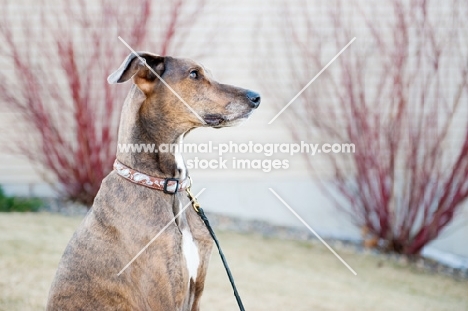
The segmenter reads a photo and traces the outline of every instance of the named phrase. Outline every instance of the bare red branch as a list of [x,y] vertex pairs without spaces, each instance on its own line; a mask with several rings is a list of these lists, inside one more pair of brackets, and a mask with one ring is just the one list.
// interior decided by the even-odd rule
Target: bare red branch
[[[332,47],[338,52],[355,35],[359,42],[352,46],[283,115],[294,137],[300,140],[316,140],[320,138],[328,142],[355,143],[356,153],[347,156],[330,154],[324,159],[331,169],[330,177],[323,180],[324,188],[334,203],[347,212],[355,223],[390,251],[409,254],[418,254],[424,246],[439,236],[442,231],[454,218],[468,195],[468,176],[467,59],[466,50],[459,47],[466,43],[466,21],[459,12],[467,10],[466,4],[456,0],[445,3],[441,9],[435,2],[394,0],[386,2],[385,9],[367,2],[365,8],[356,1],[352,3],[338,0],[317,18],[305,1],[298,14],[286,2],[281,14],[284,24],[282,36],[285,41],[287,66],[265,63],[261,64],[270,71],[280,66],[282,72],[274,76],[276,81],[268,81],[263,74],[259,81],[276,97],[288,102],[284,85],[299,91],[328,61],[324,56],[324,50],[330,51]],[[308,156],[307,160],[311,168],[316,168],[314,160]]]
[[[2,0],[2,11],[0,15],[0,58],[12,66],[0,72],[0,100],[13,111],[21,113],[22,122],[17,125],[16,132],[25,136],[18,140],[14,150],[23,154],[33,161],[43,174],[68,199],[91,205],[103,179],[111,169],[116,150],[117,126],[126,90],[108,85],[106,78],[129,52],[117,39],[117,35],[122,37],[137,51],[145,43],[151,42],[151,50],[164,55],[173,52],[172,45],[177,40],[183,41],[188,32],[179,26],[195,24],[198,15],[184,14],[187,7],[189,12],[203,10],[204,1],[198,1],[194,4],[184,0],[155,5],[149,0],[124,1],[117,5],[111,0],[87,1],[64,1],[58,6],[49,6],[44,0],[39,10],[33,11],[24,6],[17,6],[13,2]],[[171,12],[170,20],[158,29],[165,36],[149,36],[152,32],[151,20],[166,20],[167,12]]]

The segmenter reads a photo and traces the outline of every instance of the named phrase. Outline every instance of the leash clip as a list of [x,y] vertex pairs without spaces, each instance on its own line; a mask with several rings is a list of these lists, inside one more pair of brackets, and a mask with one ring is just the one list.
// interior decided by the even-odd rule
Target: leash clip
[[189,175],[188,177],[190,181],[190,184],[186,189],[187,194],[189,199],[191,202],[193,209],[198,213],[199,213],[200,205],[197,200],[197,199],[193,194],[191,191],[192,181],[192,179]]

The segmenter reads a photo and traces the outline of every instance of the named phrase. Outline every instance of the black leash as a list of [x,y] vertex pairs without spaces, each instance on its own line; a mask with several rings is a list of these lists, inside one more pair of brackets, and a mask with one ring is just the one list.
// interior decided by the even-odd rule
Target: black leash
[[226,259],[223,252],[221,248],[218,240],[210,224],[208,219],[204,213],[203,208],[199,207],[197,212],[205,224],[217,247],[225,269],[232,287],[234,292],[234,295],[238,304],[239,308],[241,311],[245,311],[243,304],[239,295],[232,275]]
[[221,248],[218,240],[210,224],[208,219],[205,214],[203,209],[200,206],[196,198],[191,192],[189,186],[186,190],[189,198],[192,202],[192,206],[197,213],[205,224],[218,249],[219,254],[221,258],[225,269],[232,287],[234,292],[235,297],[240,310],[245,311],[242,301],[238,292],[231,272],[226,259],[223,252]]

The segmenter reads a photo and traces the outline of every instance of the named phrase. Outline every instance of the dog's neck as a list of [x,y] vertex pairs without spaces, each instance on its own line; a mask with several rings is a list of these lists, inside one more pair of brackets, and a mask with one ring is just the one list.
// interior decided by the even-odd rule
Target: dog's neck
[[[156,177],[170,177],[186,179],[186,168],[182,156],[179,152],[172,152],[168,150],[171,145],[181,145],[185,134],[183,131],[177,129],[173,121],[166,119],[163,113],[159,114],[157,122],[146,120],[144,116],[143,106],[146,100],[146,96],[134,85],[133,85],[125,101],[122,111],[118,136],[118,147],[116,156],[119,161],[133,169],[148,175]],[[154,152],[146,151],[142,148],[140,153],[130,148],[140,147],[142,146],[154,147]],[[167,146],[165,152],[161,152],[160,148],[163,144]],[[125,147],[128,148],[126,152]]]

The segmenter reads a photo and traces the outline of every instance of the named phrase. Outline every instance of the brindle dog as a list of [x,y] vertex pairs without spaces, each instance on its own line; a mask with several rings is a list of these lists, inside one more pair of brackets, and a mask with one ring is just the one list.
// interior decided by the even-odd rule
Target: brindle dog
[[[202,221],[191,207],[187,209],[121,274],[116,274],[189,202],[183,192],[169,194],[130,182],[112,171],[103,181],[91,209],[73,236],[65,250],[49,293],[47,310],[88,310],[99,311],[112,310],[195,311],[200,309],[200,301],[212,246],[212,240]],[[160,56],[145,52],[138,52],[142,60],[132,53],[127,57],[118,70],[109,76],[108,83],[121,83],[131,79],[134,83],[125,101],[122,112],[118,137],[118,144],[155,144],[156,148],[162,144],[179,144],[186,134],[194,128],[208,126],[215,128],[235,125],[248,118],[260,103],[260,96],[252,91],[216,82],[201,65],[191,60]],[[181,155],[170,153],[143,153],[117,151],[117,160],[132,169],[150,176],[183,180],[187,178],[186,168]],[[204,123],[189,109],[180,100],[144,63],[146,62],[204,121]]]

